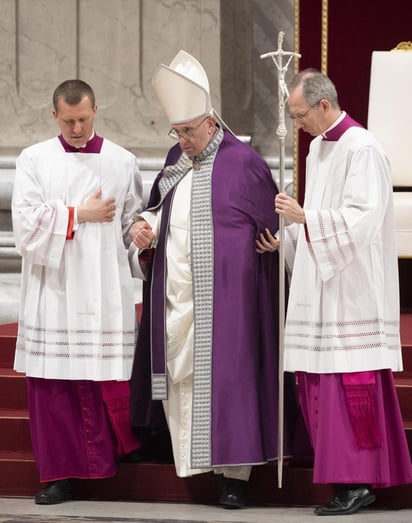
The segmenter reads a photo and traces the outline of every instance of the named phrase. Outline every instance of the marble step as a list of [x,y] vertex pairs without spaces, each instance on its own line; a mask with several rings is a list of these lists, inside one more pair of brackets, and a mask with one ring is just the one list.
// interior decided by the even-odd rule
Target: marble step
[[[74,499],[90,499],[104,501],[154,501],[192,503],[208,505],[217,503],[218,493],[216,479],[212,473],[201,474],[190,478],[177,478],[173,465],[150,463],[132,464],[120,463],[116,476],[99,480],[73,480]],[[323,504],[330,499],[333,490],[327,485],[312,484],[312,469],[308,467],[300,467],[290,463],[286,463],[283,470],[283,482],[281,490],[277,486],[277,468],[274,463],[257,467],[253,470],[247,490],[247,504],[253,506],[311,506]],[[36,467],[31,454],[26,452],[0,452],[0,496],[34,496],[41,488]],[[412,508],[412,485],[375,490],[377,497],[374,508],[382,508],[395,509]]]
[[[25,377],[11,370],[14,352],[16,324],[9,324],[0,329],[0,346],[0,404],[0,496],[34,496],[41,488],[35,463],[31,450],[27,409],[27,398]],[[214,476],[210,473],[187,478],[177,478],[173,464],[165,463],[147,462],[143,463],[120,463],[117,475],[111,478],[91,481],[74,480],[74,494],[76,499],[84,499],[138,501],[165,501],[213,504],[217,503],[217,490]],[[248,502],[252,505],[282,505],[291,506],[324,504],[330,497],[331,491],[329,485],[316,485],[312,483],[313,471],[309,460],[292,460],[284,464],[282,489],[277,489],[277,466],[273,463],[254,468],[248,488]],[[400,487],[377,490],[377,502],[373,505],[379,508],[412,508],[412,484]],[[412,452],[412,425],[411,406],[412,378],[396,378],[409,448]],[[412,361],[409,356],[412,352],[412,345],[404,345],[404,354],[409,354],[405,364],[410,365]]]
[[10,411],[17,410],[17,411],[27,409],[27,392],[25,375],[16,372],[11,369],[4,369],[0,369],[0,409],[5,409]]
[[2,409],[0,411],[0,449],[3,451],[18,452],[18,451],[31,452],[32,448],[31,443],[29,424],[29,417],[27,409]]

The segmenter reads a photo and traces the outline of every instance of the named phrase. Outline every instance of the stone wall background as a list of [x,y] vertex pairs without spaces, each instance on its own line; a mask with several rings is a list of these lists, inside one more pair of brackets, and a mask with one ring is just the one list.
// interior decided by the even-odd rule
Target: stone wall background
[[[18,317],[21,260],[16,251],[12,229],[10,208],[16,157],[24,147],[56,135],[59,130],[52,116],[52,93],[57,85],[68,78],[80,78],[90,83],[95,90],[98,108],[95,124],[98,133],[129,149],[137,155],[146,197],[155,176],[162,166],[165,154],[172,143],[167,135],[169,125],[151,86],[152,73],[161,62],[168,64],[181,48],[198,58],[208,73],[213,105],[235,134],[250,136],[252,145],[268,160],[274,178],[278,180],[277,101],[277,75],[272,61],[259,59],[261,54],[276,50],[279,31],[285,32],[284,49],[293,50],[293,0],[0,0],[0,120],[2,124],[0,135],[0,323],[16,322]],[[290,123],[286,140],[286,178],[290,189],[293,181],[292,148],[293,134]],[[141,290],[137,283],[135,301],[140,301]]]
[[[293,0],[0,0],[0,116],[4,129],[0,136],[0,156],[16,156],[23,147],[55,135],[58,130],[51,115],[51,99],[54,88],[64,79],[77,77],[89,82],[95,90],[99,109],[96,120],[97,132],[143,157],[162,156],[171,144],[167,136],[168,124],[151,86],[151,77],[157,65],[162,62],[168,64],[181,47],[197,57],[208,72],[213,104],[236,134],[252,136],[252,145],[266,156],[277,156],[276,126],[277,122],[277,79],[274,67],[270,60],[260,60],[260,54],[276,49],[279,30],[285,31],[285,49],[293,50]],[[291,152],[292,134],[290,127],[287,138],[287,149]]]

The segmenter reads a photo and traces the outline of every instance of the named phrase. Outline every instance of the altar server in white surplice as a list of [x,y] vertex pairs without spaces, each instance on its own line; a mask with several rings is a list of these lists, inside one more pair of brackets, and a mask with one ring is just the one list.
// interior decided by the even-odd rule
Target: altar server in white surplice
[[142,209],[142,185],[135,155],[95,133],[94,120],[97,109],[92,88],[81,80],[67,80],[56,88],[53,98],[53,115],[62,132],[59,136],[31,146],[23,150],[17,160],[12,207],[14,233],[17,249],[22,257],[21,301],[14,369],[27,375],[30,424],[34,455],[45,487],[36,497],[37,504],[55,504],[71,499],[71,478],[103,478],[115,474],[117,460],[136,451],[140,444],[131,431],[129,403],[129,380],[134,356],[136,320],[132,281],[127,252],[129,244],[128,233],[134,214]]
[[[296,127],[314,136],[306,162],[306,188],[303,209],[294,198],[282,193],[275,198],[276,211],[293,224],[286,227],[285,255],[292,274],[285,334],[285,370],[297,372],[299,398],[314,450],[314,483],[331,483],[337,487],[336,496],[327,504],[314,510],[317,515],[350,515],[376,500],[372,487],[387,487],[412,482],[411,463],[392,373],[403,369],[399,331],[399,291],[390,166],[384,151],[373,135],[340,109],[335,87],[328,77],[316,70],[310,69],[297,74],[289,87],[288,109]],[[260,236],[259,251],[275,249],[279,243],[274,239],[268,240]]]

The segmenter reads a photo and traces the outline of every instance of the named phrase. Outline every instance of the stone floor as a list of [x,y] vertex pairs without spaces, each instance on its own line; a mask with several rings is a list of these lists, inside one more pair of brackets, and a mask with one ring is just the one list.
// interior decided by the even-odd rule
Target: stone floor
[[[35,505],[32,499],[24,498],[0,498],[0,523],[90,523],[94,522],[133,523],[175,523],[179,522],[194,523],[304,523],[319,522],[319,516],[314,515],[312,507],[285,508],[281,507],[250,507],[234,511],[230,511],[214,506],[167,503],[102,502],[84,501],[75,501],[53,506],[43,506]],[[339,519],[343,523],[410,523],[412,519],[412,510],[386,511],[367,508],[354,515]],[[335,522],[336,518],[327,520]]]

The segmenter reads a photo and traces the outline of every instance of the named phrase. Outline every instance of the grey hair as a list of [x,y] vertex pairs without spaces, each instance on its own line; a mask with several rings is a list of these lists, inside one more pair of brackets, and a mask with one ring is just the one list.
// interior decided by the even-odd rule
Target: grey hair
[[334,109],[340,109],[337,92],[335,86],[328,76],[313,68],[309,68],[301,71],[293,78],[289,86],[289,90],[290,92],[301,86],[302,88],[303,97],[309,106],[315,106],[323,99],[328,100]]
[[56,112],[58,112],[58,102],[61,97],[68,105],[78,105],[84,97],[88,97],[90,100],[92,108],[95,106],[95,95],[93,90],[90,85],[83,81],[78,79],[72,79],[62,82],[55,90],[53,96],[53,105]]

